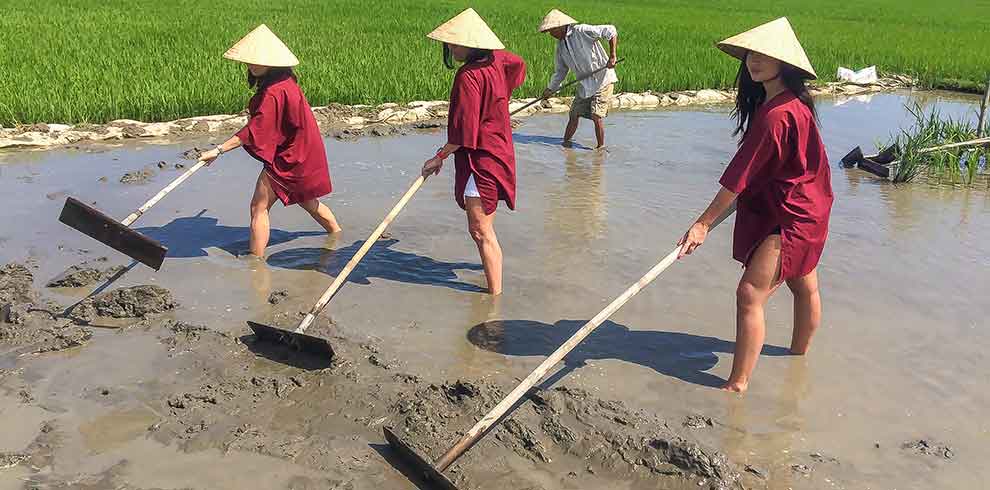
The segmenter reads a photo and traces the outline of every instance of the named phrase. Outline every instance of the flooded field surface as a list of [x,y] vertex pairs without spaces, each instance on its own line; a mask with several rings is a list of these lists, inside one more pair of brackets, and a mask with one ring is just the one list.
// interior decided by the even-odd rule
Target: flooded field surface
[[[88,324],[55,316],[129,263],[126,257],[56,221],[67,195],[121,219],[193,163],[180,155],[205,140],[0,154],[0,262],[21,264],[0,269],[0,300],[14,304],[0,319],[0,488],[189,488],[414,489],[380,434],[382,426],[394,426],[431,457],[437,457],[559,344],[665,255],[717,190],[717,180],[735,149],[726,107],[686,111],[616,112],[607,119],[608,152],[560,148],[565,116],[530,117],[515,132],[519,179],[517,212],[500,209],[495,226],[505,254],[505,295],[495,300],[480,292],[485,278],[462,211],[452,202],[453,165],[428,181],[351,276],[310,333],[330,339],[338,355],[332,362],[307,358],[254,342],[245,320],[293,327],[415,178],[421,165],[444,140],[444,132],[327,142],[335,192],[326,199],[345,231],[328,238],[301,208],[273,208],[271,244],[265,261],[247,259],[248,205],[259,166],[242,151],[232,152],[192,177],[139,220],[135,227],[170,248],[160,273],[140,265],[120,276],[107,291],[131,288],[79,307]],[[990,308],[990,200],[987,189],[885,184],[860,170],[842,170],[837,161],[855,145],[870,149],[910,119],[903,105],[916,96],[956,116],[972,114],[975,101],[934,95],[888,94],[869,98],[819,101],[836,196],[828,245],[819,270],[826,317],[809,357],[790,356],[791,295],[783,290],[769,305],[767,343],[747,395],[739,397],[714,389],[730,372],[734,333],[734,288],[742,269],[730,258],[731,225],[719,227],[693,256],[674,265],[586,340],[526,403],[456,464],[449,475],[465,489],[701,488],[888,489],[981,488],[989,478],[990,443],[987,312]],[[577,140],[589,146],[595,137],[585,122]]]

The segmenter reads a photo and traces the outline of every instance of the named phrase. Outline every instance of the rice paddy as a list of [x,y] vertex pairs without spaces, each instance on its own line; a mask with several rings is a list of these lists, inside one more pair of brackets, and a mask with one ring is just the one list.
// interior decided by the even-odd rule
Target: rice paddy
[[[267,23],[303,61],[296,72],[312,105],[396,102],[446,98],[452,73],[441,66],[439,45],[424,38],[427,32],[465,7],[467,3],[450,1],[268,0],[47,0],[43,2],[0,1],[0,73],[0,124],[6,126],[39,122],[98,123],[121,118],[156,121],[196,115],[242,111],[249,95],[241,65],[221,59],[224,50],[258,24]],[[854,5],[840,0],[759,2],[728,0],[714,2],[621,0],[604,4],[593,0],[573,0],[559,6],[583,22],[616,24],[620,33],[619,55],[628,58],[619,71],[621,91],[663,91],[731,86],[738,64],[712,47],[715,41],[782,15],[789,17],[822,79],[832,79],[839,65],[857,69],[875,63],[882,72],[912,74],[928,85],[975,89],[983,84],[990,73],[990,44],[986,37],[986,19],[990,17],[990,2],[983,0],[863,0]],[[528,82],[515,94],[520,97],[539,95],[551,74],[554,44],[548,36],[534,32],[541,18],[556,3],[518,0],[479,0],[469,3],[485,18],[507,46],[528,60]]]

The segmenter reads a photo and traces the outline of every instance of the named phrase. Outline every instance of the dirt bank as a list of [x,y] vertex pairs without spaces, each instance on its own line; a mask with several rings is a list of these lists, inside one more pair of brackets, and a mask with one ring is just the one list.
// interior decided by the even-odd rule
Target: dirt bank
[[[130,120],[117,120],[104,125],[85,124],[73,126],[62,124],[36,124],[10,128],[0,128],[0,148],[16,147],[51,148],[81,143],[143,138],[172,138],[185,135],[201,135],[213,133],[233,133],[247,122],[246,112],[238,114],[194,117],[169,122],[147,123]],[[387,103],[374,106],[332,104],[312,109],[323,134],[347,140],[370,136],[390,136],[416,130],[429,130],[444,126],[449,106],[446,101],[416,101],[406,104]],[[734,98],[734,91],[704,89],[664,93],[619,93],[612,101],[613,109],[649,109],[663,107],[682,107],[728,103]],[[893,76],[865,86],[842,83],[823,84],[814,88],[813,95],[858,95],[911,87],[915,81],[905,76]],[[521,112],[518,118],[542,112],[566,112],[573,98],[550,98],[542,104],[536,104]],[[510,102],[510,109],[518,109],[535,99],[518,99]],[[139,174],[128,177],[128,181],[140,181],[143,177]]]

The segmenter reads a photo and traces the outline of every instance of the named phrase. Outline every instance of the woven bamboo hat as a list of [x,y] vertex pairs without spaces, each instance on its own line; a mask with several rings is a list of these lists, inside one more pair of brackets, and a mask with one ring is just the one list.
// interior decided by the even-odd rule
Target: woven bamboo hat
[[579,23],[575,19],[557,9],[552,9],[544,18],[541,23],[538,31],[542,33],[554,28],[575,24]]
[[817,75],[805,52],[786,17],[783,17],[717,43],[718,48],[730,55],[741,60],[745,60],[747,52],[752,51],[771,57],[795,67],[810,79],[816,79]]
[[224,58],[244,63],[272,67],[292,67],[298,65],[299,61],[289,49],[266,25],[262,24],[252,31],[225,52]]
[[478,49],[499,50],[505,49],[504,45],[480,16],[472,8],[468,8],[453,18],[438,27],[427,35],[428,38],[445,43]]

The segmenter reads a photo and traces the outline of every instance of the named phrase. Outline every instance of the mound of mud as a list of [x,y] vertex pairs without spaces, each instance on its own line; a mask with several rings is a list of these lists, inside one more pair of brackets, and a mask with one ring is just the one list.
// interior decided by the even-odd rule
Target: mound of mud
[[278,289],[280,290],[273,291],[268,298],[268,302],[273,305],[277,305],[278,304],[287,298],[288,298],[289,294],[286,289]]
[[214,331],[205,326],[167,319],[162,322],[161,326],[169,335],[161,337],[161,342],[172,350],[196,348],[201,343],[205,341],[211,341],[223,345],[227,345],[233,342],[233,339],[226,333]]
[[84,301],[76,310],[75,314],[82,320],[91,321],[96,316],[116,318],[139,318],[172,310],[178,306],[170,291],[159,286],[151,285],[142,285],[117,289]]
[[97,267],[96,264],[100,263],[104,263],[109,259],[102,257],[93,261],[87,261],[80,264],[71,266],[47,283],[45,287],[54,288],[73,288],[89,286],[112,277],[127,268],[124,266],[117,266],[106,268]]
[[25,303],[31,303],[35,301],[36,297],[32,289],[33,283],[33,275],[27,267],[21,264],[13,263],[9,263],[0,267],[0,306],[7,310],[11,305]]
[[33,289],[33,275],[27,267],[21,264],[11,263],[0,267],[0,344],[11,346],[31,345],[34,353],[57,351],[83,345],[91,338],[91,332],[66,320],[56,319],[51,312],[57,310],[57,305],[40,304],[36,293]]
[[947,444],[931,440],[921,439],[914,441],[909,441],[902,444],[902,449],[922,455],[936,457],[948,460],[954,457],[953,451]]
[[155,173],[149,169],[142,169],[135,171],[126,173],[120,177],[120,183],[129,184],[142,184],[154,177]]
[[[538,463],[549,463],[559,454],[575,456],[619,473],[644,475],[659,474],[701,479],[718,489],[738,479],[738,472],[732,468],[725,456],[674,434],[660,421],[645,414],[629,410],[620,402],[600,399],[581,389],[561,387],[546,391],[537,391],[531,394],[531,403],[525,403],[488,435],[521,456]],[[498,386],[483,382],[475,383],[458,381],[450,384],[430,385],[417,390],[414,396],[401,398],[391,408],[398,421],[397,427],[407,442],[434,458],[438,457],[453,443],[451,435],[467,429],[501,399],[503,392]]]

